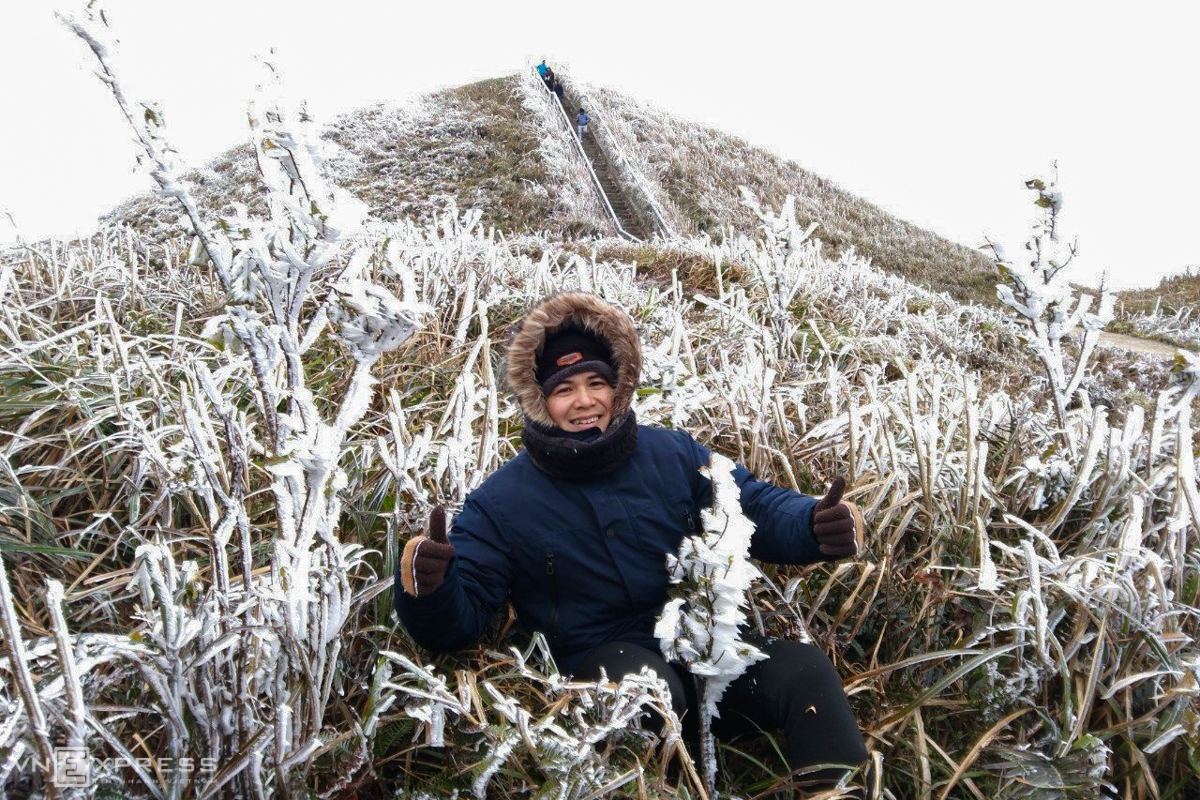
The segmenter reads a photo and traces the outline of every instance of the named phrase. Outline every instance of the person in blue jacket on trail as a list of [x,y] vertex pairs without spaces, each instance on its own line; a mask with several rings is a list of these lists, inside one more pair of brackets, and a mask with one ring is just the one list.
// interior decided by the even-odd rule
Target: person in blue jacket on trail
[[[711,455],[686,432],[638,424],[630,404],[639,385],[642,358],[636,329],[627,314],[592,294],[562,293],[539,302],[519,324],[506,352],[506,379],[524,411],[523,451],[499,468],[468,496],[446,539],[444,517],[404,546],[395,581],[395,606],[404,625],[419,645],[440,653],[475,645],[494,615],[510,601],[522,627],[545,635],[560,671],[580,679],[618,678],[648,666],[664,680],[692,738],[698,705],[693,681],[684,666],[664,660],[653,631],[668,594],[667,553],[677,553],[683,537],[699,530],[699,510],[712,504],[711,482],[699,472]],[[713,730],[720,739],[779,728],[786,734],[783,752],[791,770],[831,764],[808,777],[833,782],[867,758],[862,736],[833,665],[816,646],[774,638],[746,637],[770,657],[752,665],[725,692]],[[855,556],[861,549],[863,523],[855,506],[841,499],[845,480],[837,478],[824,498],[811,497],[763,482],[739,465],[735,472],[744,513],[757,525],[749,548],[753,559],[783,564],[806,564]]]
[[592,121],[583,108],[580,108],[577,115],[577,120],[578,135],[581,141],[587,130],[587,126]]
[[544,59],[537,65],[536,69],[539,75],[543,79],[545,79],[549,69]]

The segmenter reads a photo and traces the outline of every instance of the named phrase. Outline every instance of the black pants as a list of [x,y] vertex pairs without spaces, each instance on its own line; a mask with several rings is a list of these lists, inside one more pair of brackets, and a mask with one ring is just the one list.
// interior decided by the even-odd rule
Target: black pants
[[[863,739],[834,666],[819,649],[811,645],[779,639],[745,638],[769,656],[749,667],[742,676],[728,687],[718,707],[720,717],[713,722],[713,734],[722,741],[757,732],[782,730],[785,738],[783,751],[789,769],[794,771],[818,764],[859,765],[868,758]],[[667,663],[659,653],[629,643],[615,642],[595,648],[580,661],[575,677],[586,680],[599,679],[601,667],[612,681],[648,666],[670,687],[673,706],[685,723],[685,733],[694,741],[698,736],[698,703],[693,678],[682,665]],[[825,769],[806,775],[811,779],[836,782],[847,770]]]

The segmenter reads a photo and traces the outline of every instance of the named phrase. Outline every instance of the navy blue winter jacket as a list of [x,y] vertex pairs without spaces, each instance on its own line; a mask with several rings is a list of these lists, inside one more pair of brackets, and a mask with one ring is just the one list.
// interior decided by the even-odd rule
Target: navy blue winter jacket
[[[395,606],[412,638],[428,649],[444,653],[473,645],[506,599],[511,600],[524,629],[544,632],[561,671],[569,675],[582,656],[599,645],[619,640],[658,650],[652,628],[667,598],[666,553],[676,553],[683,537],[699,529],[699,509],[711,505],[711,484],[698,470],[709,463],[709,451],[684,432],[639,425],[637,452],[613,474],[592,480],[565,480],[545,475],[524,451],[501,467],[468,497],[449,537],[456,550],[441,587],[425,597],[410,597],[395,581]],[[760,481],[741,465],[735,472],[744,513],[757,524],[750,551],[757,560],[785,564],[805,564],[823,560],[812,532],[811,519],[816,499]]]

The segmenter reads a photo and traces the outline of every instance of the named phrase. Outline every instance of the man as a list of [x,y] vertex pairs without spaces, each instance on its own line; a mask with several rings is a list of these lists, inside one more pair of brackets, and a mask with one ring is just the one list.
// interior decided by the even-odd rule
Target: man
[[[434,651],[449,651],[472,645],[505,602],[511,601],[523,628],[544,633],[560,670],[584,679],[599,678],[602,669],[613,681],[646,665],[666,681],[686,727],[696,721],[694,684],[683,666],[664,661],[652,630],[669,592],[665,555],[677,552],[683,537],[698,530],[699,511],[712,503],[711,483],[699,473],[711,454],[685,432],[638,424],[630,406],[639,384],[642,357],[636,329],[627,314],[591,294],[567,293],[546,298],[523,319],[507,350],[506,378],[524,412],[523,451],[501,467],[468,497],[448,540],[436,530],[405,544],[396,579],[395,607],[414,640]],[[752,640],[769,657],[749,667],[725,692],[713,733],[721,738],[779,728],[785,732],[784,755],[793,771],[819,764],[857,765],[867,758],[862,738],[834,667],[816,646],[778,639]],[[803,564],[857,555],[863,530],[857,508],[841,500],[842,478],[820,499],[776,487],[737,467],[743,512],[756,523],[750,555],[774,563]],[[824,768],[814,776],[829,783],[846,774],[846,768]]]

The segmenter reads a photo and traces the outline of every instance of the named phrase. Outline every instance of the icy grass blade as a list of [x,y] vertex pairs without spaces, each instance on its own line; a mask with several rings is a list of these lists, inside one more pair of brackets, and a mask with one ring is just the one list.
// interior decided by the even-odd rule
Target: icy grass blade
[[[51,773],[54,759],[47,721],[37,694],[33,677],[28,665],[29,656],[21,630],[3,557],[0,557],[0,627],[4,634],[3,648],[9,660],[9,668],[15,673],[16,685],[24,708],[30,735],[47,772]],[[47,797],[56,798],[60,795],[56,784],[52,778],[46,782]]]
[[[649,744],[655,737],[651,732],[638,732],[639,721],[651,709],[666,723],[666,740],[678,744],[681,736],[681,724],[671,708],[670,692],[664,681],[647,670],[615,682],[569,682],[557,672],[546,674],[530,664],[530,654],[538,645],[537,636],[529,654],[512,650],[510,674],[527,685],[516,694],[509,694],[498,679],[475,679],[460,671],[458,693],[451,691],[445,677],[400,653],[386,652],[381,656],[402,668],[383,684],[398,694],[408,716],[421,722],[426,732],[426,747],[449,744],[451,736],[474,738],[481,757],[472,769],[471,793],[482,798],[510,760],[527,753],[546,777],[542,795],[575,799],[596,792],[625,774],[609,763],[597,745],[639,735]],[[529,702],[530,687],[546,695],[547,706]]]

